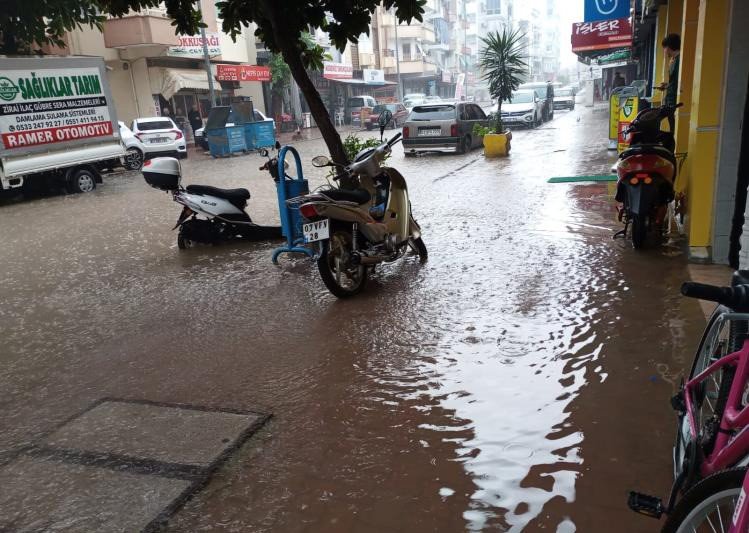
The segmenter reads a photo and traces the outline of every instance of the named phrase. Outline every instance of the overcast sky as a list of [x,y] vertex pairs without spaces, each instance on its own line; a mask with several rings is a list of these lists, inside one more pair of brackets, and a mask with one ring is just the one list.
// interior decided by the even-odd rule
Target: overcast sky
[[570,40],[572,23],[577,22],[582,22],[584,17],[584,0],[556,0],[557,8],[557,12],[559,16],[560,56],[560,60],[562,68],[568,67],[573,68],[577,60],[577,56],[571,52],[571,47]]

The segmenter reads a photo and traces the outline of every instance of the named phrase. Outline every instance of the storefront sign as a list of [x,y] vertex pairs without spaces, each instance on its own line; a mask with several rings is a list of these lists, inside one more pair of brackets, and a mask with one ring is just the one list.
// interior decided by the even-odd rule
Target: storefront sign
[[461,73],[457,75],[454,97],[455,100],[460,101],[464,95],[464,89],[465,77],[466,77],[465,73]]
[[441,76],[442,82],[445,83],[451,83],[452,79],[452,74],[448,71],[442,71]]
[[625,98],[627,99],[622,104],[620,98],[620,107],[618,129],[618,152],[620,153],[629,147],[629,142],[627,137],[623,132],[631,123],[637,115],[639,106],[639,98],[635,96]]
[[590,22],[613,19],[626,18],[630,17],[630,0],[585,0],[584,18],[585,22]]
[[385,82],[384,71],[375,69],[363,69],[363,78],[366,84],[384,84]]
[[[175,57],[203,57],[204,52],[203,47],[203,39],[200,35],[196,36],[190,36],[178,35],[179,45],[168,49],[167,55]],[[219,33],[206,33],[206,40],[208,48],[208,52],[209,56],[216,56],[221,54],[220,38]]]
[[621,18],[619,19],[602,21],[598,22],[590,22],[574,23],[572,29],[572,34],[571,39],[573,52],[610,49],[615,48],[627,47],[632,45],[632,27],[629,18]]
[[353,79],[353,66],[348,64],[329,62],[324,62],[323,78],[334,80],[339,79]]
[[98,137],[111,137],[114,133],[99,68],[76,68],[72,69],[52,69],[12,70],[4,72],[7,76],[0,76],[0,137],[2,141],[2,149],[11,150]]
[[620,110],[619,107],[619,94],[611,94],[609,103],[610,107],[609,112],[610,112],[609,121],[609,140],[616,142],[618,135],[618,126]]
[[215,66],[217,71],[216,79],[220,81],[258,82],[264,82],[271,81],[271,72],[269,66],[241,65],[235,65],[219,64]]

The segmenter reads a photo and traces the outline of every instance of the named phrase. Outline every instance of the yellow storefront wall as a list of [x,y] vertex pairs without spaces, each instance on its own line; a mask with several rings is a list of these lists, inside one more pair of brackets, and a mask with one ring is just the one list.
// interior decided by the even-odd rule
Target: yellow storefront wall
[[726,33],[730,0],[702,0],[699,4],[699,10],[695,48],[688,149],[689,158],[687,196],[689,219],[689,245],[693,258],[709,258],[714,202],[714,194],[722,103],[724,90],[724,64],[726,49]]
[[[683,153],[688,151],[691,112],[692,106],[692,92],[694,73],[695,52],[699,13],[699,0],[684,0],[681,30],[681,44],[678,101],[684,104],[683,108],[678,109],[676,115],[676,151]],[[687,178],[691,161],[688,157],[676,183],[676,192],[685,192],[687,187]]]
[[[655,79],[654,84],[655,87],[659,86],[662,82],[666,81],[668,69],[664,56],[660,51],[660,44],[666,34],[668,9],[667,6],[660,6],[658,11],[657,18],[656,45],[656,49],[654,71],[654,75]],[[662,93],[659,91],[655,91],[653,102],[654,105],[660,105],[662,98]]]

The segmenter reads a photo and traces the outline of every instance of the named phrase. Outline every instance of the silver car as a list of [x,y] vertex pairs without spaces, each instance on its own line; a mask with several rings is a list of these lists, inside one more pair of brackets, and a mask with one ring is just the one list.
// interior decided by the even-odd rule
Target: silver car
[[490,121],[482,109],[477,104],[466,102],[453,103],[445,102],[444,103],[424,104],[414,107],[406,121],[403,130],[403,143],[405,154],[410,155],[423,151],[443,151],[464,153],[474,148],[483,146],[483,137],[474,134],[473,130],[475,125],[488,126]]

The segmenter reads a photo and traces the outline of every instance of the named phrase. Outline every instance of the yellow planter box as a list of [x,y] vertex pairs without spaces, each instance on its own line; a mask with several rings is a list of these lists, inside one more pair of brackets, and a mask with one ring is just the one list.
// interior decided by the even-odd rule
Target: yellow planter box
[[484,151],[484,155],[487,157],[503,157],[508,156],[511,148],[511,142],[512,134],[508,130],[507,132],[500,134],[488,134],[483,137]]

